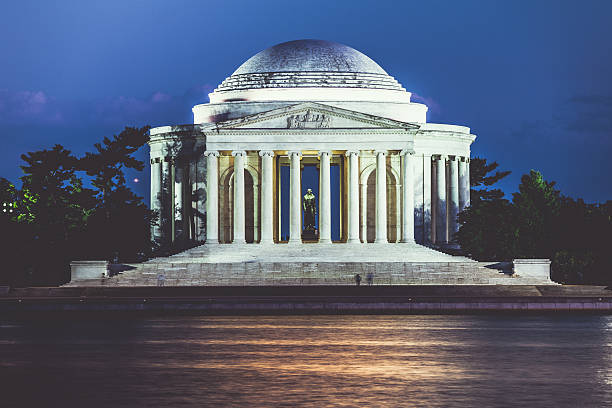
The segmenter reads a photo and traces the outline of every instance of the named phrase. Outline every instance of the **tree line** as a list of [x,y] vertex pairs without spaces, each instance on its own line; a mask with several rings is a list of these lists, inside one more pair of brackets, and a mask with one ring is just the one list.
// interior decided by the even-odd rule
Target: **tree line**
[[512,194],[512,200],[505,199],[503,191],[492,187],[495,183],[508,175],[510,171],[498,171],[498,162],[488,163],[486,159],[476,158],[470,162],[471,203],[458,217],[460,226],[456,239],[465,253],[476,260],[487,261],[507,261],[519,258],[547,258],[552,261],[551,276],[554,281],[567,284],[600,284],[607,285],[612,283],[612,251],[609,243],[612,232],[612,201],[592,204],[563,195],[555,186],[555,182],[546,181],[540,172],[532,170],[522,177],[517,192]]
[[3,236],[3,243],[0,249],[2,264],[0,283],[18,286],[31,285],[59,285],[70,280],[69,263],[73,260],[104,259],[108,260],[137,261],[146,259],[151,253],[150,225],[156,221],[156,216],[126,184],[125,169],[143,170],[145,164],[133,156],[148,140],[148,127],[136,128],[127,127],[121,133],[94,145],[94,151],[78,157],[61,145],[56,145],[52,148],[28,153],[21,156],[24,164],[20,166],[23,172],[21,190],[6,179],[0,177],[0,202],[2,206],[0,217],[0,230]]

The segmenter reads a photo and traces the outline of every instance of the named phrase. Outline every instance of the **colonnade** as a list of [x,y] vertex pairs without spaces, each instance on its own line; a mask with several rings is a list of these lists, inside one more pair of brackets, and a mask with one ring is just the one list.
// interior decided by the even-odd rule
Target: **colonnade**
[[[152,227],[151,235],[153,240],[159,243],[164,240],[170,241],[183,240],[201,241],[205,239],[204,231],[205,227],[203,218],[198,215],[204,214],[205,186],[214,186],[218,179],[204,179],[203,175],[207,164],[203,162],[203,158],[166,156],[152,158],[150,162],[151,166],[151,209],[159,213],[158,223]],[[215,219],[210,225],[213,230],[217,230],[218,226]],[[215,173],[219,171],[213,167],[211,171]],[[215,162],[210,166],[216,166]],[[213,200],[217,197],[213,195]]]
[[[457,228],[455,215],[469,203],[469,172],[468,159],[455,156],[434,155],[432,158],[435,170],[435,196],[432,195],[433,217],[435,221],[432,235],[435,242],[441,244],[449,242]],[[414,150],[403,150],[399,153],[401,160],[401,242],[408,243],[414,242]],[[276,154],[272,151],[258,151],[261,158],[261,244],[273,244],[274,216],[273,159]],[[290,166],[289,185],[289,244],[301,243],[301,206],[302,202],[301,191],[300,159],[302,152],[290,150],[287,154]],[[348,151],[345,154],[348,159],[348,192],[347,243],[360,243],[359,206],[359,151]],[[319,151],[320,164],[319,207],[319,243],[331,243],[331,214],[330,151]],[[375,151],[376,161],[376,192],[375,243],[384,243],[388,242],[387,231],[387,185],[386,178],[387,170],[386,157],[389,151]],[[206,242],[211,243],[218,243],[218,163],[219,151],[206,151],[208,189]],[[234,160],[233,207],[233,243],[244,243],[245,222],[244,217],[245,202],[244,181],[244,151],[233,151]]]
[[432,187],[432,209],[432,241],[438,244],[445,244],[453,242],[453,235],[458,229],[458,225],[456,215],[466,207],[470,202],[469,158],[466,158],[454,155],[435,155],[431,157],[433,162]]
[[[166,176],[173,181],[170,185],[171,214],[160,214],[160,221],[170,221],[171,229],[170,234],[174,238],[176,227],[188,232],[203,230],[203,226],[193,225],[186,213],[191,210],[190,200],[205,205],[206,219],[205,237],[208,244],[220,243],[219,230],[220,207],[219,198],[219,151],[209,150],[204,152],[206,170],[205,187],[205,199],[182,197],[183,191],[181,172],[190,168],[175,167],[172,158],[151,159],[151,209],[166,212],[160,193]],[[450,155],[431,155],[431,197],[431,208],[422,211],[431,214],[431,243],[450,244],[457,229],[456,214],[469,204],[469,158]],[[393,151],[378,150],[373,152],[375,157],[375,243],[388,243],[387,166],[387,159],[390,154],[400,156],[400,181],[397,219],[400,223],[397,240],[403,243],[415,243],[415,179],[414,150]],[[367,180],[360,180],[363,176],[360,167],[360,150],[347,150],[344,154],[346,158],[346,230],[343,234],[347,243],[367,242],[364,226],[360,224],[360,199],[366,192]],[[261,217],[259,243],[273,245],[275,224],[274,151],[263,150],[258,152],[261,159],[260,169],[261,195],[258,201]],[[240,244],[246,243],[245,202],[245,169],[246,151],[231,151],[233,158],[233,196],[232,243]],[[302,243],[301,234],[302,201],[300,151],[288,151],[289,165],[289,245]],[[324,244],[331,243],[332,224],[331,209],[331,151],[318,151],[319,166],[319,242]],[[160,226],[153,227],[153,236],[161,236]],[[190,238],[201,241],[204,237],[192,232]],[[361,224],[365,224],[366,218],[361,218]],[[367,157],[373,157],[370,150]]]

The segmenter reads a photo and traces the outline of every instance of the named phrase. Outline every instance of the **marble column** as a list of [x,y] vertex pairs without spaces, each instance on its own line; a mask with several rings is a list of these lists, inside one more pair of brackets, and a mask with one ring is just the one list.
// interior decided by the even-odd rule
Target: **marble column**
[[172,205],[173,201],[170,195],[172,191],[172,187],[170,186],[171,176],[171,164],[170,159],[166,157],[161,157],[161,184],[160,207],[160,219],[159,217],[160,232],[162,239],[172,241],[172,237],[170,236],[171,230],[170,230],[172,222],[170,221],[173,216],[173,209]]
[[435,220],[436,234],[436,243],[441,244],[447,242],[446,235],[446,225],[447,221],[446,212],[446,160],[446,156],[442,155],[436,156],[436,204],[435,208],[436,214]]
[[432,159],[431,155],[424,155],[422,157],[421,167],[422,171],[422,189],[423,193],[422,202],[422,208],[423,226],[422,239],[423,243],[433,243],[433,230],[432,223],[433,219],[432,202],[432,190],[433,186],[432,175]]
[[402,201],[402,237],[401,242],[406,243],[414,243],[414,164],[413,162],[414,150],[402,150],[401,155]]
[[182,238],[183,230],[182,226],[183,212],[183,179],[184,175],[181,161],[176,157],[173,163],[174,172],[173,173],[174,191],[173,190],[174,198],[174,212],[173,239]]
[[161,177],[162,173],[162,168],[160,158],[151,159],[151,191],[150,204],[151,210],[157,212],[160,218],[157,224],[151,227],[151,240],[154,242],[158,241],[160,237],[160,232],[161,206],[160,199],[163,182]]
[[470,203],[470,191],[469,168],[469,158],[463,157],[459,162],[459,211],[463,211]]
[[466,207],[470,205],[471,199],[471,195],[470,188],[471,190],[470,167],[471,160],[468,156],[468,158],[466,158],[466,176],[465,174],[466,179],[465,184],[466,182],[466,192],[467,190],[466,197],[466,201],[465,205]]
[[319,243],[331,243],[331,197],[330,174],[330,158],[331,152],[327,151],[319,151],[320,163],[319,169],[320,173],[319,194]]
[[367,243],[368,222],[367,211],[367,207],[368,209],[367,202],[368,197],[367,190],[367,179],[364,184],[360,184],[361,194],[361,242]]
[[234,203],[233,226],[233,239],[232,243],[238,244],[242,244],[246,243],[245,236],[245,199],[244,176],[244,163],[246,152],[242,151],[233,151],[231,156],[234,156]]
[[387,190],[386,175],[386,151],[376,151],[376,221],[376,236],[375,243],[387,243],[387,205],[386,194]]
[[261,238],[260,243],[265,244],[273,244],[273,172],[273,163],[274,151],[260,151],[259,154],[261,156],[262,164],[262,182],[261,205],[262,212],[261,213]]
[[219,151],[207,151],[203,154],[206,156],[206,194],[206,244],[219,244],[218,233],[218,184],[218,163]]
[[193,167],[193,190],[195,194],[193,202],[194,226],[194,233],[195,239],[199,242],[204,242],[206,239],[206,218],[205,220],[207,194],[205,193],[207,184],[206,181],[207,158],[203,154],[195,160]]
[[359,234],[359,182],[358,178],[359,172],[359,151],[348,151],[344,154],[349,158],[348,203],[348,243],[360,243]]
[[191,159],[187,159],[182,166],[182,184],[181,197],[182,203],[181,224],[181,228],[184,240],[189,240],[193,237],[190,234],[192,214],[191,203],[191,196],[192,192],[191,187],[190,173]]
[[449,227],[448,236],[449,242],[454,242],[454,236],[457,230],[458,225],[457,220],[457,216],[459,209],[459,193],[458,156],[450,156],[449,161],[449,196],[448,229]]
[[289,231],[290,235],[289,240],[289,244],[301,243],[301,175],[300,162],[301,152],[291,151],[293,152],[289,152],[290,162],[290,198]]

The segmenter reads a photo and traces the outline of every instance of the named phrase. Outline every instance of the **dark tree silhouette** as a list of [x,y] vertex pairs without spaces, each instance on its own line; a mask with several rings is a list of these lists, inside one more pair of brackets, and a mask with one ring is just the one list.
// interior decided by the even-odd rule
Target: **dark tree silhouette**
[[124,169],[134,169],[140,171],[144,168],[144,163],[134,157],[134,153],[147,142],[149,126],[140,128],[126,127],[121,133],[110,138],[105,137],[102,143],[95,143],[96,153],[87,153],[79,162],[81,168],[89,175],[96,194],[97,202],[90,217],[87,237],[86,241],[90,243],[85,253],[91,258],[128,261],[133,261],[150,252],[150,227],[153,216],[151,212],[142,202],[142,198],[136,195],[126,186]]
[[20,166],[25,174],[21,177],[22,183],[21,197],[18,216],[19,222],[28,225],[31,235],[30,252],[36,255],[23,259],[30,272],[28,279],[41,284],[51,284],[66,280],[68,276],[65,266],[80,250],[78,237],[84,232],[95,201],[92,191],[83,187],[83,181],[77,174],[78,159],[61,145],[55,145],[53,149],[27,153],[21,156],[26,165]]
[[560,222],[559,216],[560,206],[560,192],[554,188],[555,182],[548,182],[544,180],[540,172],[532,170],[528,175],[522,175],[519,191],[513,194],[513,204],[516,211],[515,216],[515,223],[517,227],[517,254],[522,258],[548,258],[552,257],[555,244],[555,234],[556,224]]
[[495,183],[510,174],[510,171],[495,171],[499,166],[498,162],[489,163],[483,158],[472,158],[470,162],[470,206],[458,215],[458,220],[460,227],[456,235],[458,241],[463,251],[474,258],[480,260],[506,260],[511,259],[515,251],[515,229],[511,223],[514,218],[512,205],[509,201],[503,198],[504,194],[500,189],[491,188]]
[[490,189],[495,183],[509,175],[512,171],[496,171],[491,173],[499,167],[498,162],[487,163],[486,159],[477,157],[470,160],[470,187],[471,185],[470,198],[471,202],[479,200],[490,200],[503,198],[504,194],[502,190],[498,189]]
[[546,181],[540,173],[532,170],[529,174],[522,176],[520,185],[511,202],[505,199],[499,190],[486,190],[485,186],[490,186],[496,181],[504,177],[506,172],[497,172],[491,177],[486,175],[498,166],[487,165],[485,160],[472,160],[476,167],[476,176],[472,180],[474,186],[481,186],[480,190],[472,190],[472,201],[470,206],[459,215],[460,228],[457,237],[462,249],[469,255],[478,260],[509,260],[519,258],[546,258],[552,260],[552,279],[561,283],[584,284],[612,284],[612,252],[609,248],[609,238],[612,233],[612,201],[602,204],[587,204],[581,199],[576,200],[562,195],[553,182]]
[[[124,169],[142,170],[145,164],[134,157],[134,153],[146,143],[148,136],[148,127],[140,128],[128,128],[112,138],[104,138],[103,142],[95,145],[96,152],[87,154],[79,159],[61,145],[56,145],[50,150],[42,150],[21,155],[24,161],[21,191],[5,179],[0,179],[0,195],[3,203],[11,204],[12,213],[0,216],[0,221],[3,233],[11,237],[10,242],[2,246],[2,254],[5,265],[9,265],[0,276],[0,281],[16,285],[57,285],[69,280],[69,261],[80,259],[99,259],[127,261],[139,260],[150,252],[150,223],[154,217],[141,198],[134,194],[126,185]],[[84,188],[89,182],[94,188]]]

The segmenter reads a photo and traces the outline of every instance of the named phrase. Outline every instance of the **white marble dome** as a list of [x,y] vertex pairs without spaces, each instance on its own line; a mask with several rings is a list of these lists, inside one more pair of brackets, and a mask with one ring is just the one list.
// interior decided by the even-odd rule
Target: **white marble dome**
[[210,103],[193,107],[194,123],[206,123],[235,118],[301,102],[319,102],[338,107],[376,115],[406,122],[425,122],[426,105],[411,102],[411,93],[406,91],[399,82],[368,56],[346,45],[328,41],[308,39],[285,42],[265,49],[246,60],[209,95]]
[[307,39],[284,42],[261,51],[242,64],[232,75],[255,73],[288,72],[344,72],[377,74],[388,75],[376,62],[364,54],[348,46],[339,43],[328,41]]
[[405,91],[398,82],[390,76],[375,62],[364,54],[348,46],[333,42],[317,40],[297,40],[279,44],[262,51],[247,60],[228,78],[217,88],[216,92],[269,88],[302,88],[306,87],[327,88],[351,88],[384,89],[400,91]]

